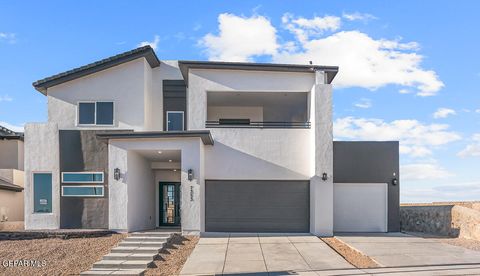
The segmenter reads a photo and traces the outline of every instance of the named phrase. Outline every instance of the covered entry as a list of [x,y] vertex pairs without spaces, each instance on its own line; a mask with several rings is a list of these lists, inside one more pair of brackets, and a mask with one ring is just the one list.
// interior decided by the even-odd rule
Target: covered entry
[[205,231],[210,232],[298,232],[309,233],[309,181],[252,180],[205,180]]

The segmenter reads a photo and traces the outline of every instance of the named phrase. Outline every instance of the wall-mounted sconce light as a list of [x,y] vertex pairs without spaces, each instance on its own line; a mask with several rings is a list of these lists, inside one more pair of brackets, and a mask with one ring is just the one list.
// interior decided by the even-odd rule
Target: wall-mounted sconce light
[[327,173],[324,172],[322,175],[322,180],[325,181],[329,178],[328,177]]
[[398,184],[398,182],[397,178],[393,178],[392,181],[392,185],[394,185],[394,186]]
[[115,168],[114,171],[114,179],[118,181],[119,179],[120,181],[121,173],[119,168]]
[[188,172],[188,180],[191,181],[193,180],[194,176],[193,169],[189,169]]

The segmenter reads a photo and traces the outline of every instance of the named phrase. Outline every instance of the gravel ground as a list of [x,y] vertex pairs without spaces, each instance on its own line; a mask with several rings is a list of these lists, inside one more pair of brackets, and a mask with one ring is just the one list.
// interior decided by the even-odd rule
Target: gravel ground
[[346,244],[339,240],[334,237],[330,238],[320,238],[338,253],[346,260],[351,264],[357,268],[375,268],[380,266],[371,258],[354,249]]
[[[114,234],[109,236],[93,238],[53,239],[15,240],[0,240],[0,275],[67,275],[78,274],[83,271],[90,269],[93,263],[97,261],[122,239],[127,236],[124,234]],[[11,262],[17,260],[25,260],[38,262],[36,266],[21,266],[11,267]]]
[[167,276],[178,275],[187,259],[193,250],[199,239],[199,237],[193,236],[185,236],[175,235],[166,246],[155,259],[153,267],[147,269],[144,275],[156,275]]

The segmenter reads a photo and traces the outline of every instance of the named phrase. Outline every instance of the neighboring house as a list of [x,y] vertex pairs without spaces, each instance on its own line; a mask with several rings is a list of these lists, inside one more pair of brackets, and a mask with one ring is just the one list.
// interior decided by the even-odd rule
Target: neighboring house
[[24,148],[23,133],[14,132],[0,125],[0,230],[4,229],[23,228],[24,212],[24,196],[23,192],[24,188],[24,177],[23,168],[24,162],[23,158],[24,154],[23,152]]
[[332,235],[333,231],[399,231],[398,142],[332,142],[332,82],[339,68],[331,66],[189,61],[160,61],[151,47],[146,46],[34,82],[33,86],[48,98],[48,123],[27,124],[25,128],[26,159],[26,229],[105,228],[122,231],[132,231],[164,226],[180,226],[184,234],[231,231],[250,232],[309,232],[319,235]]

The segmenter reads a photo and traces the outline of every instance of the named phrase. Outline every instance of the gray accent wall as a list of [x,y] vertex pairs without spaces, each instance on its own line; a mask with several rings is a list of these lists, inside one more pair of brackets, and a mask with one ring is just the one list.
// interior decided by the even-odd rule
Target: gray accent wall
[[[361,186],[361,183],[388,183],[388,232],[400,231],[399,191],[400,186],[399,167],[399,141],[377,142],[368,142],[334,141],[333,146],[333,177],[334,183],[357,183]],[[391,183],[395,177],[398,181],[397,186]]]
[[309,223],[310,219],[309,212],[310,205],[309,198],[309,181],[250,180],[205,180],[205,231],[210,232],[297,232],[308,233],[310,229]]
[[[60,227],[63,228],[108,229],[108,144],[104,141],[99,140],[96,136],[96,131],[90,130],[59,130],[60,154],[60,172],[76,172],[89,171],[104,172],[104,197],[61,197],[60,202]],[[61,186],[66,185],[77,185],[75,184],[63,184],[62,182]],[[90,184],[78,184],[81,185],[92,185]]]
[[167,127],[167,111],[184,111],[184,128],[186,129],[187,124],[186,120],[187,116],[186,105],[186,86],[184,80],[163,80],[163,99],[164,121],[164,131]]

